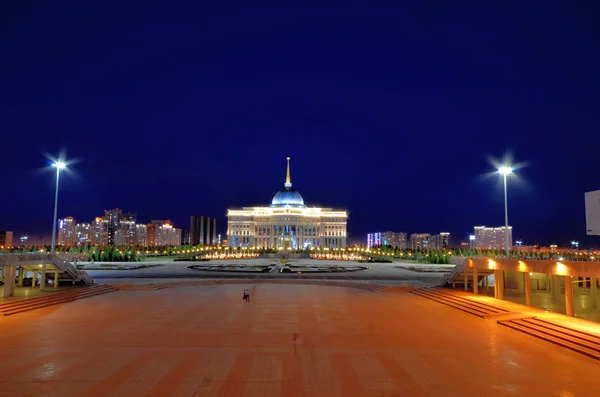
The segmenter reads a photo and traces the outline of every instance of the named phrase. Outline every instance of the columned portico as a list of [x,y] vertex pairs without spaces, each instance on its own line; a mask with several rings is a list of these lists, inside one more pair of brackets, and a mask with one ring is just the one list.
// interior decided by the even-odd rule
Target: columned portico
[[45,287],[46,279],[46,265],[42,263],[41,267],[40,286],[40,290],[43,291]]
[[600,275],[600,261],[536,260],[523,260],[508,258],[452,258],[452,263],[458,263],[458,271],[453,272],[456,276],[446,281],[451,284],[464,282],[466,290],[471,277],[473,277],[473,292],[479,291],[476,282],[478,276],[483,275],[485,286],[487,275],[493,272],[494,282],[494,298],[499,299],[505,299],[530,306],[554,312],[564,313],[568,316],[575,316],[600,321],[600,315],[597,311],[600,304],[598,300],[598,279]]

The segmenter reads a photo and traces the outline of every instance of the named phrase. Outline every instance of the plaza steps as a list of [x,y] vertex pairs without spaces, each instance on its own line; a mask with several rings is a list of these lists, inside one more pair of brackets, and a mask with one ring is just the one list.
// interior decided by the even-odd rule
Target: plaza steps
[[560,325],[534,317],[525,318],[509,320],[498,320],[498,324],[500,324],[507,327],[544,340],[569,349],[600,361],[600,337],[592,334],[580,331]]
[[16,300],[0,304],[0,315],[7,316],[33,310],[49,306],[71,302],[76,300],[116,291],[117,289],[108,285],[93,285],[82,287],[74,287],[69,291],[51,293],[46,296],[41,296],[33,298],[20,300]]
[[433,288],[420,288],[409,291],[411,293],[438,302],[465,312],[482,318],[493,315],[507,314],[509,311],[504,309],[458,296],[454,294],[445,293]]

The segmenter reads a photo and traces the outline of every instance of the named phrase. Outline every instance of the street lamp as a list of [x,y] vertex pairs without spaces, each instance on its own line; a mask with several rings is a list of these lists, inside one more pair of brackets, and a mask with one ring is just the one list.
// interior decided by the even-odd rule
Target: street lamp
[[56,235],[57,217],[58,194],[59,182],[60,171],[66,168],[66,164],[60,160],[52,163],[52,166],[56,168],[56,181],[55,196],[54,211],[54,215],[52,233],[51,251],[51,255],[53,255],[55,250]]
[[513,169],[507,166],[503,166],[498,169],[499,173],[503,175],[504,187],[504,193],[505,215],[505,244],[506,256],[509,257],[510,255],[509,237],[508,230],[508,217],[507,194],[507,175],[512,173]]

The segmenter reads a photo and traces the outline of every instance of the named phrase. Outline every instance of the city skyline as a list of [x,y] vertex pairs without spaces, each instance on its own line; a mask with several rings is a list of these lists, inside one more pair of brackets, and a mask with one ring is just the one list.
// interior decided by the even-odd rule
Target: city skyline
[[7,38],[0,46],[5,58],[19,61],[1,63],[0,128],[3,132],[3,159],[9,168],[1,198],[0,229],[31,236],[49,236],[53,223],[54,178],[42,155],[66,149],[72,173],[61,174],[58,215],[85,219],[98,208],[132,208],[151,219],[170,219],[178,225],[188,225],[190,215],[205,214],[226,225],[226,209],[268,203],[281,178],[280,157],[291,156],[296,167],[294,185],[318,207],[342,206],[348,210],[348,235],[350,242],[374,230],[448,231],[456,240],[467,238],[474,225],[503,225],[504,216],[503,187],[495,166],[489,159],[512,154],[516,163],[527,163],[508,179],[508,219],[526,245],[580,242],[582,247],[600,245],[597,237],[586,235],[584,193],[600,189],[600,181],[594,174],[600,122],[600,60],[593,34],[596,14],[570,3],[543,8],[521,3],[518,11],[507,5],[416,4],[379,9],[360,2],[346,8],[329,1],[301,9],[251,7],[245,4],[195,4],[186,9],[134,3],[120,4],[116,13],[110,4],[101,11],[88,4],[71,7],[35,2],[17,5],[5,18]]

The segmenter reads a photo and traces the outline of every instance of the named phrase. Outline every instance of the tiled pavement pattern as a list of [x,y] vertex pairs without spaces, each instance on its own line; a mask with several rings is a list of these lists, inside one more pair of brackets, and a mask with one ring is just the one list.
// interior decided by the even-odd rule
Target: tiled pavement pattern
[[168,288],[187,286],[212,285],[233,284],[247,285],[250,282],[255,285],[267,283],[268,284],[296,284],[307,285],[334,286],[348,288],[356,288],[368,291],[388,291],[392,292],[398,290],[416,289],[416,287],[401,287],[393,288],[382,285],[368,283],[346,282],[318,280],[275,280],[271,279],[237,280],[226,280],[215,279],[211,280],[191,280],[183,282],[181,281],[172,281],[156,283],[134,284],[128,284],[126,283],[113,285],[113,287],[122,290],[158,290]]
[[[597,361],[505,328],[432,301],[406,293],[383,294],[351,288],[298,285],[257,284],[253,303],[243,303],[242,289],[255,287],[249,285],[202,285],[142,291],[122,291],[0,319],[1,342],[0,396],[215,396],[219,397],[370,396],[598,396],[600,366]],[[300,345],[294,350],[292,343],[293,332],[300,332]]]

